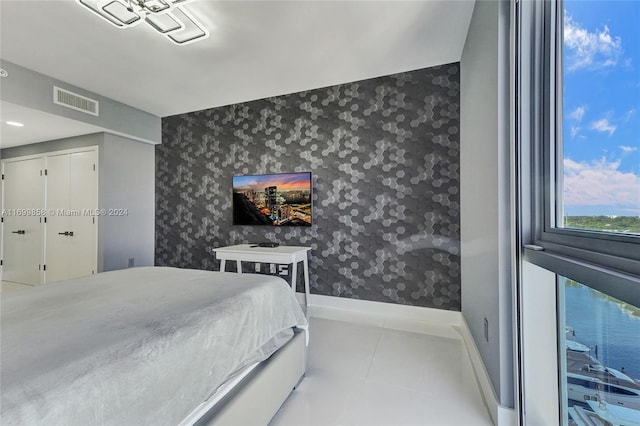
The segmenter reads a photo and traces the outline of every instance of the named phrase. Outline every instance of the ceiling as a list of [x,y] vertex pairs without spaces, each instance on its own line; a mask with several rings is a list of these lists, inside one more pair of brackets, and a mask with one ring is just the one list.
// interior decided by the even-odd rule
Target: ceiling
[[[6,148],[34,143],[99,132],[104,131],[102,128],[71,119],[2,101],[0,104],[0,116],[2,119],[0,131],[0,148]],[[15,121],[24,125],[24,127],[16,127],[6,124],[6,121]]]
[[100,19],[71,0],[0,0],[0,57],[11,62],[162,117],[209,108],[459,61],[461,56],[474,5],[474,0],[384,1],[229,1],[195,0],[187,4],[188,10],[209,29],[211,36],[206,40],[185,46],[176,46],[144,24],[130,29],[118,29]]

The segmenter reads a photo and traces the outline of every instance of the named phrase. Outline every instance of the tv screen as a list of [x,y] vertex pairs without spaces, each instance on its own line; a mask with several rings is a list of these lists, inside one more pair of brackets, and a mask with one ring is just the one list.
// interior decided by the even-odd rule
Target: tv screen
[[233,176],[233,225],[261,225],[284,226],[312,226],[311,177],[311,172],[300,172],[298,173],[288,173],[242,176]]

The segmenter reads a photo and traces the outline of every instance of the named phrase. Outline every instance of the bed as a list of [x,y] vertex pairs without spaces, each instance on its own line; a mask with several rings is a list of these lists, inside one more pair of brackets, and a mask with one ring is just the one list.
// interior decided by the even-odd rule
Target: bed
[[3,425],[23,424],[110,425],[266,424],[304,374],[308,324],[292,290],[282,278],[255,274],[240,274],[159,267],[143,267],[103,273],[88,277],[54,283],[4,295],[1,300],[0,371],[1,400],[0,418]]

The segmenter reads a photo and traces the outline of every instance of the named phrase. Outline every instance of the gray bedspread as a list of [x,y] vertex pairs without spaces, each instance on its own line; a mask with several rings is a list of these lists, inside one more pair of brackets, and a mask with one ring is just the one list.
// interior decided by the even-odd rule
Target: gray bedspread
[[45,285],[1,296],[0,373],[0,424],[5,425],[91,425],[176,425],[213,392],[217,386],[247,358],[280,331],[297,326],[305,329],[307,322],[294,294],[284,280],[272,276],[188,270],[161,267],[143,267],[103,273],[94,276]]

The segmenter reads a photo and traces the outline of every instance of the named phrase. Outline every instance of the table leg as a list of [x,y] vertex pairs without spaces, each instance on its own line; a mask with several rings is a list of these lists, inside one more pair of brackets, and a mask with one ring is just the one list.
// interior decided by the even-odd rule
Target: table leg
[[292,271],[291,286],[294,292],[294,294],[297,290],[296,280],[297,276],[297,263],[295,260],[292,265]]
[[242,273],[242,264],[241,260],[237,260],[236,262],[237,266],[237,273]]
[[305,304],[308,309],[309,304],[310,292],[309,282],[308,261],[306,253],[303,262],[304,281],[305,287]]

